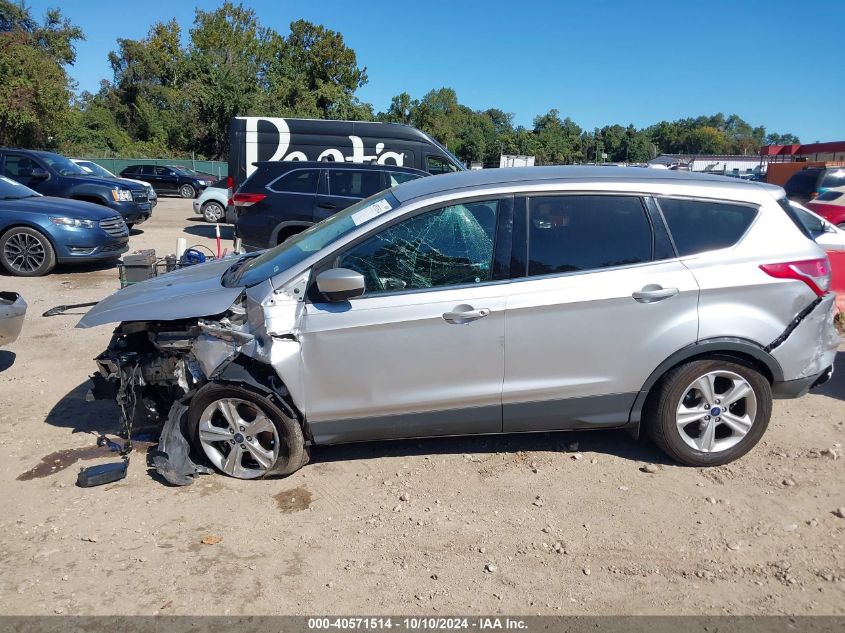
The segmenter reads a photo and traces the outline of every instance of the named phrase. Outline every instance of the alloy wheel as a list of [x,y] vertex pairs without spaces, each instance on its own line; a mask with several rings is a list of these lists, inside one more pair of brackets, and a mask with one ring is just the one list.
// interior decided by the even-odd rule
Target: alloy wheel
[[47,257],[47,253],[44,244],[35,236],[23,232],[10,235],[6,242],[3,255],[5,260],[11,268],[20,273],[32,273],[43,265]]
[[200,443],[205,454],[215,467],[233,477],[244,479],[252,479],[261,477],[267,474],[275,464],[279,456],[280,444],[279,437],[275,424],[256,404],[240,398],[221,398],[210,403],[203,412],[199,420],[198,433]]
[[748,433],[754,423],[757,411],[757,400],[753,387],[745,378],[734,372],[723,370],[716,370],[704,374],[687,386],[677,406],[676,421],[678,433],[683,441],[694,450],[709,453],[715,453],[727,450],[739,443]]
[[223,208],[217,203],[207,203],[203,209],[203,214],[206,221],[213,223],[219,222],[223,219],[225,212]]
[[180,189],[180,193],[181,197],[186,198],[193,198],[195,195],[195,191],[193,187],[189,185],[183,185]]

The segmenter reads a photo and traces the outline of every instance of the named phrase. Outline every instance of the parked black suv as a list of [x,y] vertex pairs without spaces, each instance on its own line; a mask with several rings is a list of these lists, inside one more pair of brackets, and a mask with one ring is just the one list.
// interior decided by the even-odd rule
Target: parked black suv
[[197,172],[185,167],[179,166],[132,165],[119,172],[121,177],[142,180],[149,183],[158,194],[165,193],[177,194],[184,198],[193,199],[204,189],[215,181],[217,177]]
[[294,161],[263,161],[255,163],[256,170],[238,189],[233,198],[235,214],[235,233],[242,241],[244,249],[248,251],[263,249],[275,246],[291,236],[364,198],[401,183],[430,175],[425,171],[392,165]]
[[845,186],[845,167],[809,167],[794,173],[784,185],[787,196],[792,201],[804,204],[812,200],[822,193],[832,188]]
[[109,207],[120,213],[128,227],[145,222],[153,212],[147,193],[146,187],[140,184],[121,182],[92,175],[64,156],[49,152],[9,148],[1,148],[0,153],[0,173],[16,181],[45,196],[59,197],[92,202]]

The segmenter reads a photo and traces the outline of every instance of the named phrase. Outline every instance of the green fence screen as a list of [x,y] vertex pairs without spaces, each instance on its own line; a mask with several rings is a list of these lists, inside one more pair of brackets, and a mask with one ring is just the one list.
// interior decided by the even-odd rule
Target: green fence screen
[[153,165],[178,165],[192,169],[201,172],[211,174],[219,178],[222,178],[228,175],[228,163],[221,161],[195,160],[189,159],[148,159],[142,158],[134,159],[112,158],[80,157],[98,164],[116,175],[118,174],[129,165],[146,164]]

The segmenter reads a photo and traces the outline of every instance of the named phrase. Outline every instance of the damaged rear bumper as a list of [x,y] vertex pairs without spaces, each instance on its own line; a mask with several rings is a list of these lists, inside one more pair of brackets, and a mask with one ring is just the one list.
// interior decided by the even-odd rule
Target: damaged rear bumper
[[771,354],[782,367],[785,380],[771,385],[774,398],[795,398],[805,395],[809,390],[826,382],[832,377],[834,361],[841,339],[834,325],[835,301],[835,293],[829,292],[821,298],[809,313],[805,315],[788,331],[788,335],[777,341],[777,346],[770,346]]

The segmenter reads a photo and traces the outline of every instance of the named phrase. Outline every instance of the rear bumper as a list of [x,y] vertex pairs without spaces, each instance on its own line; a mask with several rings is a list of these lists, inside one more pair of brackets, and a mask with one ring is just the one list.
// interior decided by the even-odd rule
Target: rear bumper
[[815,375],[795,380],[772,383],[772,394],[775,399],[789,399],[801,397],[807,394],[810,390],[827,382],[832,377],[834,369],[833,364]]
[[817,306],[799,322],[783,341],[770,350],[771,355],[776,359],[782,368],[784,381],[790,383],[795,381],[808,380],[811,386],[819,376],[832,366],[841,340],[834,324],[835,293],[829,292],[821,298]]

